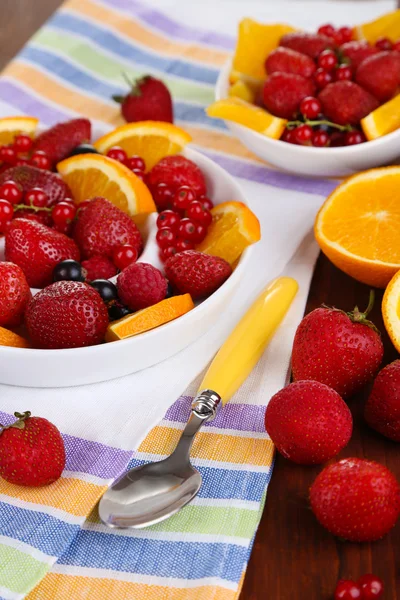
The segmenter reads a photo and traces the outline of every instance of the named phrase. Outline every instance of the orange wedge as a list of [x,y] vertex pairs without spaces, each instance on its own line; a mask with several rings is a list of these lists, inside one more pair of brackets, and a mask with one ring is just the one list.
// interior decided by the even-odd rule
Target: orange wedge
[[105,338],[107,342],[114,341],[131,337],[158,327],[179,317],[191,310],[194,306],[191,296],[188,294],[168,298],[154,305],[127,316],[117,321],[111,323],[108,327]]
[[398,95],[389,101],[383,104],[360,121],[365,135],[368,140],[372,140],[392,132],[400,128],[400,95]]
[[27,340],[21,336],[5,328],[0,327],[0,346],[6,346],[18,348],[30,348],[29,344]]
[[398,199],[400,184],[400,166],[390,166],[366,171],[353,176],[337,187],[324,203],[317,216],[314,229],[317,241],[324,254],[340,269],[357,280],[369,285],[384,288],[400,267],[400,206]]
[[119,162],[99,154],[86,154],[74,156],[58,163],[57,168],[63,179],[67,183],[71,190],[76,203],[98,196],[106,198],[123,211],[131,215],[154,212],[156,208],[150,192],[146,185],[131,171]]
[[218,205],[211,210],[213,219],[206,237],[196,249],[205,253],[223,258],[232,265],[236,262],[246,247],[260,240],[261,236],[260,228],[260,224],[256,216],[245,204],[235,201],[230,201]]
[[33,137],[37,128],[38,123],[38,119],[33,117],[17,116],[15,117],[8,117],[0,119],[0,145],[6,145],[12,143],[16,135],[22,133]]
[[94,145],[99,152],[106,154],[109,149],[114,146],[118,146],[122,148],[127,152],[128,156],[138,155],[142,157],[146,164],[146,170],[150,169],[165,156],[177,154],[192,140],[191,136],[182,129],[170,123],[155,121],[142,121],[144,122],[129,123],[120,127],[100,138]]
[[250,103],[254,103],[256,96],[255,90],[243,80],[239,80],[234,83],[231,86],[228,93],[229,97],[238,98],[246,102]]
[[240,22],[239,27],[237,43],[233,60],[233,66],[232,81],[241,78],[259,81],[265,80],[266,74],[264,64],[269,53],[277,47],[282,36],[295,30],[290,26],[285,24],[262,24],[250,18],[245,18]]
[[385,327],[392,342],[398,352],[400,352],[400,271],[398,271],[391,280],[388,285],[384,294],[382,304],[382,314]]
[[265,110],[259,107],[249,103],[237,97],[232,97],[227,99],[217,101],[210,105],[206,111],[209,117],[232,121],[249,128],[274,139],[279,139],[284,131],[287,123],[287,121],[278,117],[273,116]]
[[387,13],[375,20],[355,27],[354,30],[355,37],[358,39],[365,40],[373,44],[376,42],[379,37],[388,37],[393,42],[397,41],[400,37],[400,10],[396,10],[392,12]]

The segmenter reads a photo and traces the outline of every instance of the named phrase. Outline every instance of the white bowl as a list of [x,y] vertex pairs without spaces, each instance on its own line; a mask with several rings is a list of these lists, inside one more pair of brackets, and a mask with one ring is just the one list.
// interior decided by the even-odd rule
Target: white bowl
[[[86,384],[108,380],[129,374],[151,366],[175,354],[197,339],[213,326],[224,311],[244,273],[251,258],[252,250],[251,245],[243,254],[235,270],[225,283],[212,295],[183,316],[158,328],[124,340],[84,348],[52,350],[22,349],[0,346],[0,383],[29,387],[63,387]],[[186,148],[182,154],[197,163],[205,175],[209,195],[216,204],[234,199],[248,204],[239,186],[229,174],[209,159],[191,148]],[[158,254],[155,244],[155,220],[154,215],[149,220],[149,233],[143,258],[159,267]]]
[[[395,162],[400,155],[400,129],[375,140],[353,146],[332,148],[318,148],[307,146],[299,146],[270,138],[241,125],[232,122],[226,121],[227,126],[238,139],[250,150],[260,158],[283,170],[300,175],[321,177],[338,176],[346,176],[367,169]],[[224,66],[221,71],[216,84],[215,95],[217,100],[227,98],[229,89],[229,75],[232,63],[230,59]]]

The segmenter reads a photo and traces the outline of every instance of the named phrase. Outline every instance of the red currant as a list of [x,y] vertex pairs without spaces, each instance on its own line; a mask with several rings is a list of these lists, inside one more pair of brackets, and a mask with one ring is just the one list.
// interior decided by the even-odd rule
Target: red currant
[[321,53],[318,57],[318,66],[323,69],[327,71],[331,71],[336,67],[338,63],[336,55],[332,50],[327,50],[322,51]]
[[372,574],[367,574],[361,577],[360,577],[357,583],[361,588],[362,600],[372,600],[381,598],[384,590],[384,585],[382,580],[378,577]]
[[330,144],[331,147],[341,147],[346,145],[346,134],[343,133],[338,131],[334,131],[331,135],[331,139]]
[[400,40],[397,40],[393,45],[393,51],[395,51],[400,52]]
[[167,227],[171,229],[176,230],[180,222],[180,218],[179,214],[171,210],[165,210],[158,215],[157,222],[157,226],[159,229],[163,227]]
[[177,253],[177,248],[174,246],[170,246],[163,248],[161,251],[161,256],[163,260],[166,260]]
[[0,187],[0,198],[7,200],[12,204],[17,204],[21,202],[23,195],[23,190],[21,186],[12,180],[5,181]]
[[62,233],[65,235],[70,235],[71,231],[71,227],[72,223],[60,223],[58,224],[54,223],[53,226],[54,229],[60,233]]
[[334,600],[354,600],[361,599],[361,590],[360,586],[351,580],[340,580],[337,584],[334,596]]
[[336,69],[335,74],[335,81],[352,80],[353,74],[352,68],[348,65],[342,64]]
[[181,239],[179,239],[176,243],[176,248],[177,252],[181,252],[186,250],[190,250],[194,249],[194,243],[187,240]]
[[47,206],[49,200],[48,196],[41,188],[35,187],[28,191],[25,195],[24,201],[26,205],[38,207],[42,208]]
[[143,171],[138,169],[133,169],[132,171],[137,177],[143,181],[145,180],[145,175]]
[[393,46],[393,44],[390,39],[389,39],[385,37],[379,37],[375,43],[375,47],[382,51],[388,51],[392,50]]
[[285,129],[285,130],[281,138],[282,141],[289,143],[295,144],[297,143],[295,137],[295,129]]
[[37,151],[32,154],[30,161],[31,165],[44,170],[50,170],[52,166],[51,162],[49,158],[44,151]]
[[136,261],[138,257],[138,253],[136,248],[131,245],[127,244],[118,246],[113,249],[113,260],[115,267],[121,271]]
[[344,27],[339,28],[337,32],[337,33],[340,37],[341,41],[341,43],[345,43],[353,40],[353,30],[352,28],[347,26],[342,26]]
[[201,196],[201,197],[197,199],[200,201],[203,206],[204,209],[210,210],[212,209],[214,205],[210,198],[209,198],[205,196]]
[[196,236],[194,239],[195,243],[197,244],[203,241],[207,234],[207,227],[201,224],[197,223],[196,226]]
[[0,223],[7,223],[11,221],[13,216],[14,210],[13,206],[8,200],[0,199]]
[[333,81],[333,77],[331,73],[322,68],[318,68],[313,75],[314,81],[318,88],[321,89],[325,88],[327,85]]
[[0,161],[13,165],[17,159],[17,155],[15,150],[13,147],[9,146],[3,146],[1,147],[0,148]]
[[15,163],[15,166],[22,166],[29,165],[29,159],[22,158],[18,158]]
[[[90,204],[91,200],[89,199],[87,199],[80,203],[79,204],[77,208],[77,209],[80,213]],[[65,200],[63,200],[69,202],[69,199]]]
[[330,24],[326,24],[321,26],[320,26],[317,31],[318,34],[327,36],[328,37],[333,37],[333,36],[335,32],[335,28]]
[[195,242],[197,239],[197,234],[196,223],[192,220],[188,218],[183,218],[180,222],[178,229],[178,236],[182,239],[192,242]]
[[197,223],[199,223],[203,225],[207,228],[211,225],[212,219],[212,215],[210,211],[208,210],[203,210],[203,212],[200,219],[200,214],[197,218],[196,224]]
[[180,213],[183,213],[189,206],[192,202],[196,200],[196,196],[193,190],[188,186],[182,186],[174,193],[173,204],[173,208]]
[[110,148],[107,153],[107,157],[111,158],[119,162],[124,163],[127,159],[128,158],[126,153],[121,147],[115,146],[111,148]]
[[346,132],[345,141],[345,145],[349,146],[354,145],[356,145],[362,143],[366,141],[366,139],[363,133],[359,131],[351,131],[347,133]]
[[156,235],[156,239],[158,246],[162,249],[166,248],[173,245],[177,241],[176,233],[171,229],[167,227],[163,227],[158,230]]
[[138,169],[139,170],[144,172],[146,168],[145,161],[139,156],[135,155],[127,158],[124,163],[129,169],[134,170]]
[[191,203],[186,211],[186,216],[190,219],[197,222],[202,223],[203,215],[204,211],[203,204],[199,201],[195,201]]
[[173,193],[171,189],[164,183],[159,183],[153,191],[153,199],[156,204],[158,209],[165,210],[163,209],[169,208],[172,203],[173,197]]
[[312,141],[312,145],[316,147],[324,147],[328,145],[330,140],[330,137],[328,133],[324,131],[317,131],[313,134]]
[[300,107],[300,111],[305,118],[311,120],[316,118],[321,113],[322,109],[322,105],[319,99],[311,96],[306,96],[301,102]]
[[70,224],[74,218],[76,213],[76,207],[68,203],[64,202],[60,202],[56,204],[52,210],[52,218],[55,225],[59,227],[62,227]]
[[33,143],[33,141],[28,135],[20,134],[15,137],[14,142],[14,149],[15,149],[17,153],[26,153],[30,151],[32,147]]
[[310,142],[313,136],[313,131],[312,127],[306,124],[303,124],[298,126],[295,130],[295,135],[297,143],[302,145],[307,144]]

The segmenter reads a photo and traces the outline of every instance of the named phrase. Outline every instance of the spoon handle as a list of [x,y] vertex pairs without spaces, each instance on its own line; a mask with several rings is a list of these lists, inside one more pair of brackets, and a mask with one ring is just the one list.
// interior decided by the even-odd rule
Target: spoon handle
[[221,396],[223,404],[227,403],[251,372],[263,353],[268,343],[286,314],[298,290],[298,284],[294,279],[287,277],[280,277],[270,283],[262,292],[226,340],[214,358],[200,386],[199,391],[211,390]]

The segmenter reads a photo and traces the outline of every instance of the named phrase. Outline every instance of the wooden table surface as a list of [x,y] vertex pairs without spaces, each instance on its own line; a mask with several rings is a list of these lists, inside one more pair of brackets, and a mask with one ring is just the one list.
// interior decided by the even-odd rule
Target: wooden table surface
[[[308,490],[321,467],[299,467],[277,456],[263,517],[256,537],[240,600],[331,600],[337,579],[342,578],[356,578],[367,572],[373,572],[381,577],[386,585],[385,600],[400,600],[400,562],[399,525],[381,541],[364,545],[341,542],[324,530],[315,520],[308,503]],[[2,0],[2,18],[0,24],[0,67],[4,66],[60,4],[63,0]],[[339,271],[324,257],[320,255],[315,272],[307,305],[307,312],[325,303],[349,310],[357,303],[361,308],[367,304],[369,291],[367,287],[356,282]],[[354,419],[354,434],[348,447],[341,453],[341,457],[357,456],[375,460],[386,465],[400,478],[399,446],[389,441],[368,429],[362,418],[362,409],[367,393],[351,399],[350,405]],[[372,317],[379,329],[384,332],[380,311],[380,303],[382,295],[379,291]],[[396,353],[384,333],[385,347],[385,363],[397,358]]]

